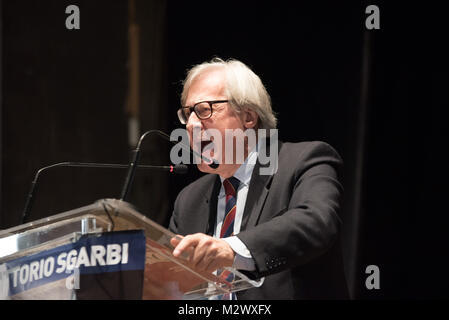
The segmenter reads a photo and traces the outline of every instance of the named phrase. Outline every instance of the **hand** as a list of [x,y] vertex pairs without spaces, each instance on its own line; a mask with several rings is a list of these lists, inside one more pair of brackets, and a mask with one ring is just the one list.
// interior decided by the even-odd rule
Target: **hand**
[[233,266],[232,265],[234,261],[235,253],[227,242],[221,239],[212,237],[201,233],[196,233],[196,234],[185,236],[187,237],[177,236],[172,238],[171,243],[175,248],[172,254],[176,257],[178,257],[184,252],[189,252],[189,264],[195,269],[199,271],[212,272],[220,268]]

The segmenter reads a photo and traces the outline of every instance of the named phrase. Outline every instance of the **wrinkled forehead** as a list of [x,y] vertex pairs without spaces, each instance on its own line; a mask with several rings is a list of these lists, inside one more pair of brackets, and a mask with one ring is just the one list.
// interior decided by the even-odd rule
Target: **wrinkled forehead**
[[203,71],[194,77],[187,91],[185,105],[190,106],[200,101],[215,100],[222,99],[226,99],[225,91],[226,87],[226,74],[224,69],[219,67],[214,67]]

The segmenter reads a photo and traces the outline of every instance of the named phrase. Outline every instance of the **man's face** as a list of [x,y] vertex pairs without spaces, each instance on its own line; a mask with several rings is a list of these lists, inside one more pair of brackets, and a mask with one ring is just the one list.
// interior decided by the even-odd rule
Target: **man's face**
[[[228,103],[220,103],[212,105],[212,117],[201,121],[193,111],[190,115],[186,126],[192,146],[199,145],[198,139],[202,139],[200,152],[207,158],[218,159],[223,163],[225,158],[225,129],[245,129],[244,119],[236,113]],[[225,86],[226,80],[224,71],[220,69],[213,69],[207,71],[195,78],[191,85],[187,94],[186,102],[186,106],[192,106],[197,103],[202,101],[227,100],[228,98],[225,93]],[[211,168],[203,161],[198,165],[198,169],[203,172],[219,174],[226,177],[228,173],[232,174],[236,170],[236,166],[232,164],[222,164],[215,170]],[[222,138],[221,149],[215,151],[217,145],[211,150],[213,145],[208,142],[212,139],[203,133],[210,129],[216,129],[220,133]],[[193,134],[194,130],[202,134]]]

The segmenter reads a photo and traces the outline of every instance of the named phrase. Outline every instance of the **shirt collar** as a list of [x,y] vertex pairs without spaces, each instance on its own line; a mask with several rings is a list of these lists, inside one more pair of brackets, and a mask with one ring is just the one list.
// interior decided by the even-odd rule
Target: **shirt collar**
[[[237,170],[234,174],[233,176],[239,180],[241,184],[246,184],[244,185],[249,186],[253,170],[257,161],[258,151],[256,147],[252,149],[245,161]],[[220,176],[221,184],[224,180],[225,179]],[[220,193],[224,192],[224,188],[220,188],[222,189]]]

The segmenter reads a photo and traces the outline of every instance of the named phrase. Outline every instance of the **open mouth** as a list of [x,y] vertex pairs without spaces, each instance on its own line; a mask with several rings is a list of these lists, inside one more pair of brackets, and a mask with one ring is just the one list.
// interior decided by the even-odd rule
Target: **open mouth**
[[202,161],[203,161],[208,164],[212,162],[212,160],[214,153],[214,144],[212,140],[202,140],[200,146],[201,146],[201,150],[200,152],[202,156]]
[[202,132],[197,134],[193,133],[192,136],[192,149],[195,155],[194,158],[195,164],[199,159],[201,163],[202,162],[209,164],[209,163],[213,162],[213,158],[215,151],[214,137],[206,133],[208,132]]
[[206,140],[208,141],[201,141],[201,153],[205,150],[206,146],[207,146],[213,142],[210,140]]

